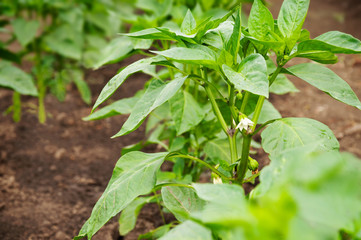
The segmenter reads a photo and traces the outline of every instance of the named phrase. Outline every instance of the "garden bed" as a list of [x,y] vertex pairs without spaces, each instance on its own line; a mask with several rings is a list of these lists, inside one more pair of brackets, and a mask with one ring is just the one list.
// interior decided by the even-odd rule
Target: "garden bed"
[[[23,115],[20,123],[13,123],[10,116],[0,116],[0,235],[2,240],[31,239],[70,239],[77,234],[82,225],[90,214],[93,206],[102,193],[111,175],[115,163],[119,157],[121,148],[142,139],[145,131],[142,127],[134,133],[120,138],[110,139],[120,128],[126,117],[121,116],[94,122],[85,122],[80,119],[88,114],[91,108],[82,102],[77,91],[74,87],[69,92],[64,102],[60,103],[52,96],[47,96],[45,102],[49,118],[45,125],[39,124],[32,106],[36,105],[35,99],[23,99]],[[328,125],[333,131],[340,142],[341,150],[350,152],[361,158],[361,112],[336,101],[318,90],[296,79],[292,79],[301,92],[282,96],[271,96],[271,100],[283,116],[310,117]],[[337,30],[349,33],[360,39],[361,5],[358,1],[314,0],[311,2],[309,14],[304,27],[310,30],[312,38],[326,31]],[[337,64],[330,68],[348,82],[360,99],[361,97],[361,55],[341,56]],[[136,239],[139,234],[144,233],[162,224],[156,205],[150,205],[142,210],[136,229],[124,239]],[[113,65],[94,72],[88,72],[86,78],[90,85],[94,96],[93,103],[106,82],[112,77],[121,66],[125,66],[127,62],[122,62],[121,65]],[[113,98],[131,96],[144,84],[145,76],[137,73],[121,87]],[[115,220],[99,232],[93,239],[118,239]],[[0,89],[0,112],[4,112],[11,102],[12,92]],[[278,10],[282,1],[276,0],[271,9]],[[156,152],[156,146],[147,149]],[[263,164],[267,163],[267,159],[263,158]],[[260,153],[259,157],[266,156]]]

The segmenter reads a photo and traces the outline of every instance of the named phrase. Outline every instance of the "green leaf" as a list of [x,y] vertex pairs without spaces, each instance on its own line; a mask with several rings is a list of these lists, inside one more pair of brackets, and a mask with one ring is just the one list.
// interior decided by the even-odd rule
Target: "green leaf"
[[197,25],[195,20],[193,16],[191,11],[188,8],[188,10],[181,25],[181,32],[182,32],[188,35],[193,34],[194,31]]
[[78,237],[83,237],[87,236],[89,240],[109,219],[117,214],[121,211],[137,197],[140,195],[148,194],[153,188],[156,182],[156,174],[164,160],[167,153],[145,153],[134,151],[121,157],[118,161],[114,169],[112,177],[109,182],[107,187],[102,195],[95,205],[91,215],[80,232]]
[[333,64],[337,62],[338,60],[337,56],[335,56],[332,52],[324,51],[312,50],[314,51],[302,51],[298,52],[296,56],[298,57],[305,58],[324,64]]
[[177,219],[182,222],[189,219],[189,215],[193,212],[199,211],[204,207],[205,202],[199,198],[193,189],[184,187],[171,186],[167,186],[162,188],[161,192],[163,201],[166,208],[172,212]]
[[[239,202],[245,201],[245,195],[243,190],[241,186],[237,185],[223,184],[207,184],[193,183],[192,185],[194,188],[198,196],[202,199],[208,202],[215,203],[219,203],[223,205],[232,204],[230,205],[235,205],[239,204]],[[235,200],[233,199],[238,199],[239,201],[238,203],[233,201]]]
[[122,34],[122,35],[131,37],[136,38],[148,39],[161,40],[175,40],[167,34],[166,34],[155,28],[149,28],[147,29],[146,29],[138,31],[125,34]]
[[272,123],[263,131],[261,135],[262,139],[262,146],[265,152],[270,153],[268,154],[276,155],[285,150],[303,146],[312,142],[320,142],[319,148],[326,151],[334,150],[339,148],[339,144],[336,138],[330,129],[325,125],[315,120],[306,118],[283,118],[276,121]]
[[320,51],[326,51],[334,53],[341,53],[350,54],[361,53],[361,41],[351,35],[337,31],[330,31],[319,36],[314,39],[304,41],[299,43],[297,51],[301,53],[303,52],[319,50]]
[[158,239],[166,234],[170,229],[173,225],[173,223],[168,224],[164,225],[163,225],[147,233],[139,235],[138,239],[145,240],[143,239],[155,240],[153,239]]
[[252,7],[248,21],[248,26],[249,32],[251,35],[257,39],[266,41],[271,40],[274,38],[270,38],[270,33],[274,31],[274,22],[273,17],[271,13],[263,4],[261,0],[255,0],[252,6]]
[[112,63],[117,62],[125,58],[133,49],[133,44],[132,40],[126,37],[120,37],[118,38],[114,38],[101,52],[100,56],[98,56],[98,61],[94,64],[93,68],[96,69],[104,65]]
[[252,222],[252,218],[247,210],[247,203],[244,192],[241,186],[237,185],[223,184],[193,184],[194,189],[195,188],[197,195],[208,203],[201,212],[196,212],[191,216],[210,226],[215,225],[222,226],[226,228],[231,227],[241,226],[246,222]]
[[210,230],[199,224],[195,222],[188,220],[177,226],[170,231],[165,235],[158,240],[212,240],[212,234]]
[[231,53],[233,55],[234,63],[236,63],[238,52],[240,46],[241,32],[241,7],[236,13],[235,20],[232,32],[232,36],[231,34],[229,41],[227,43],[227,51]]
[[299,39],[304,21],[306,17],[310,1],[311,0],[285,0],[282,5],[277,21],[279,30],[286,39],[287,47],[291,50],[298,39]]
[[27,45],[32,41],[33,41],[36,36],[37,31],[39,27],[39,22],[36,20],[32,20],[28,21],[21,18],[17,18],[12,21],[12,25],[14,32],[15,35],[17,39],[24,48]]
[[20,69],[11,65],[12,64],[5,64],[0,62],[0,86],[12,89],[17,92],[21,94],[34,96],[38,96],[38,93],[36,88],[33,82],[31,75],[28,74],[24,72]]
[[162,59],[162,57],[151,57],[153,58],[148,58],[139,60],[129,65],[111,79],[105,86],[102,90],[96,102],[93,107],[92,111],[94,111],[97,107],[108,99],[120,86],[127,78],[128,76],[132,74],[143,70],[149,67],[153,61],[158,61]]
[[92,99],[91,96],[91,91],[87,83],[84,81],[83,76],[83,72],[80,70],[71,70],[72,78],[77,88],[80,93],[82,98],[85,103],[90,104]]
[[[218,139],[211,140],[206,143],[204,147],[204,152],[211,158],[214,163],[218,163],[221,164],[225,162],[229,165],[231,164],[231,158],[230,153],[229,142],[227,138],[216,138]],[[237,152],[241,154],[241,144],[237,144]]]
[[150,84],[144,95],[142,97],[137,103],[133,109],[132,113],[124,124],[121,129],[117,134],[113,136],[113,138],[127,134],[133,131],[140,126],[150,112],[170,99],[180,88],[183,84],[187,76],[185,77],[180,77],[173,80],[166,84],[159,80],[153,80]]
[[182,47],[176,47],[171,49],[163,51],[150,51],[152,52],[178,62],[184,63],[191,64],[203,65],[207,67],[213,68],[217,66],[216,58],[215,54],[211,54],[213,53],[200,48],[197,49],[193,48],[194,49]]
[[145,204],[149,202],[153,197],[141,197],[137,198],[126,207],[121,213],[119,219],[119,233],[121,236],[125,236],[127,234],[132,230],[133,230],[136,224],[137,216],[138,218],[139,213]]
[[204,117],[205,113],[203,109],[199,106],[197,101],[195,100],[191,94],[185,91],[182,91],[174,96],[174,97],[170,99],[170,107],[173,119],[174,118],[177,135],[181,135],[183,133],[188,131],[199,124]]
[[336,151],[328,152],[315,152],[313,144],[299,148],[286,151],[279,155],[272,157],[271,164],[263,169],[260,178],[261,182],[251,194],[251,198],[255,198],[259,200],[269,195],[275,195],[276,192],[281,190],[290,194],[296,204],[297,214],[290,223],[288,227],[288,235],[289,239],[302,240],[305,236],[309,239],[337,239],[340,230],[351,224],[354,219],[358,217],[361,211],[361,202],[359,197],[361,193],[359,186],[361,182],[361,177],[359,173],[361,169],[360,161],[349,154],[340,154]]
[[287,94],[285,93],[299,92],[299,91],[289,79],[283,74],[279,74],[269,89],[271,93],[277,94],[280,95]]
[[103,108],[95,112],[94,112],[88,116],[83,118],[83,120],[87,121],[94,120],[98,120],[106,118],[117,115],[126,114],[130,114],[135,105],[140,98],[139,96],[135,96],[130,98],[125,98],[114,102]]
[[236,89],[239,91],[245,90],[255,94],[264,96],[268,98],[269,90],[269,83],[267,75],[267,66],[265,61],[263,57],[259,54],[251,54],[242,61],[239,68],[239,72],[234,71],[234,70],[226,65],[223,65],[223,70],[228,79],[234,84]]
[[44,37],[44,41],[47,46],[53,51],[63,56],[77,60],[80,60],[82,56],[83,40],[83,35],[79,32],[74,29],[71,25],[67,24],[63,24],[55,29]]
[[207,44],[207,45],[215,47],[219,49],[223,49],[226,43],[228,43],[232,35],[234,27],[232,21],[226,21],[222,23],[216,28],[211,30],[210,30],[202,37],[201,42],[203,44]]
[[361,105],[360,101],[349,85],[347,83],[331,70],[321,65],[309,63],[303,63],[287,68],[288,73],[298,77],[303,80],[315,87],[326,93],[335,99],[342,102],[355,107],[361,110]]

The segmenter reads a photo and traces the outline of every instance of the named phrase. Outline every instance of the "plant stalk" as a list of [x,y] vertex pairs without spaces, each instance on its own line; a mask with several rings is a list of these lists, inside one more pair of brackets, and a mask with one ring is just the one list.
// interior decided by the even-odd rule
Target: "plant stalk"
[[229,180],[233,180],[233,179],[226,176],[215,168],[206,162],[198,158],[188,155],[181,154],[177,154],[175,155],[169,156],[168,159],[178,157],[192,160],[199,163],[204,166],[211,170],[213,172],[225,179]]
[[[241,159],[238,165],[237,170],[237,179],[239,182],[243,182],[244,177],[247,170],[248,160],[250,148],[250,146],[253,134],[252,134],[254,131],[258,121],[262,108],[265,98],[264,96],[259,96],[254,115],[252,119],[253,123],[253,126],[251,127],[251,131],[252,132],[243,134],[243,142]],[[280,72],[282,68],[282,66],[278,66],[274,73],[273,73],[269,79],[270,86],[272,84]]]

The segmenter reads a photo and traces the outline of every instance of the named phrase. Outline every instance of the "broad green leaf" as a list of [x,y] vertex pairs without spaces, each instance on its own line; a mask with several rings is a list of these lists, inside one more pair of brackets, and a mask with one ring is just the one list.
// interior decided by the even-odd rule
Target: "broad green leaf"
[[302,42],[310,39],[310,32],[306,29],[302,29],[300,35],[299,40],[298,38],[297,42]]
[[196,26],[197,25],[195,20],[193,16],[191,10],[190,12],[189,8],[184,19],[181,26],[181,32],[182,32],[188,35],[193,34],[194,30],[195,30]]
[[189,219],[189,215],[193,212],[199,211],[204,207],[205,202],[199,198],[193,189],[184,187],[167,186],[162,188],[161,192],[163,201],[165,206],[168,210],[172,212],[177,219],[182,222]]
[[269,89],[271,93],[277,94],[280,95],[287,94],[285,93],[299,92],[299,91],[289,79],[283,74],[279,74],[275,80],[272,84]]
[[326,51],[334,53],[341,53],[350,54],[361,53],[361,42],[359,39],[355,38],[351,35],[337,31],[330,31],[319,36],[314,39],[304,41],[299,43],[297,51],[301,53],[309,51]]
[[21,18],[17,18],[12,21],[12,25],[14,32],[15,35],[17,39],[23,47],[24,47],[32,41],[33,41],[36,36],[38,28],[39,28],[39,22],[36,20],[32,20],[28,21]]
[[225,44],[228,42],[233,32],[233,22],[231,21],[226,21],[222,23],[221,23],[217,28],[210,30],[202,37],[201,42],[201,43],[218,48],[219,49],[223,49]]
[[71,58],[76,60],[80,60],[82,56],[83,40],[83,35],[79,32],[74,29],[71,25],[67,24],[63,24],[52,31],[44,37],[44,41],[47,46],[53,51],[63,56]]
[[[297,216],[290,223],[288,233],[288,239],[302,240],[306,235],[307,239],[337,239],[339,230],[350,224],[361,213],[361,201],[359,197],[361,193],[359,186],[361,182],[361,176],[359,173],[361,169],[361,165],[359,161],[352,156],[347,154],[340,154],[336,151],[328,152],[314,152],[314,146],[309,145],[296,149],[292,149],[272,158],[271,164],[262,170],[261,177],[261,182],[255,190],[257,200],[262,198],[260,194],[267,194],[262,197],[273,194],[281,189],[291,195],[295,202],[297,207]],[[304,231],[308,234],[296,236]],[[252,198],[255,196],[252,192]]]
[[147,29],[146,29],[134,32],[123,34],[122,35],[131,37],[136,38],[148,39],[163,40],[175,40],[167,34],[166,34],[155,28],[149,28]]
[[182,91],[174,96],[174,97],[170,99],[170,107],[175,124],[177,135],[181,135],[183,133],[188,131],[200,123],[203,118],[204,118],[205,114],[204,110],[200,107],[198,103],[191,94],[185,91]]
[[173,225],[173,223],[168,224],[164,225],[163,225],[147,233],[139,235],[138,239],[142,239],[143,240],[147,239],[151,240],[158,239],[166,234],[170,230]]
[[274,22],[273,17],[270,11],[263,4],[261,0],[255,0],[252,6],[248,22],[248,26],[249,32],[251,35],[257,39],[266,41],[270,40],[274,39],[272,38],[270,39],[270,33],[274,31]]
[[133,131],[140,126],[150,112],[170,99],[180,88],[184,82],[187,77],[180,77],[171,81],[166,84],[159,80],[153,80],[149,86],[145,93],[137,103],[133,109],[131,114],[120,130],[117,134],[113,136],[113,138],[127,134]]
[[31,75],[28,74],[24,72],[20,69],[11,65],[12,64],[5,64],[0,62],[0,86],[12,89],[17,92],[21,94],[35,96],[39,95],[38,94],[37,90],[33,82]]
[[121,211],[137,197],[140,195],[148,194],[153,188],[156,182],[156,174],[164,160],[167,153],[146,153],[134,151],[121,157],[118,161],[114,169],[112,177],[109,182],[107,187],[102,195],[95,205],[91,215],[80,232],[78,237],[83,237],[87,236],[89,240],[109,219],[117,214]]
[[[227,163],[229,166],[231,163],[231,158],[230,153],[229,142],[227,138],[216,138],[218,139],[211,140],[206,143],[204,147],[204,152],[216,163],[222,164],[223,163]],[[240,155],[242,146],[241,144],[237,144],[237,151]]]
[[286,69],[289,73],[300,78],[315,87],[326,93],[335,99],[342,102],[355,107],[361,110],[361,105],[360,101],[349,85],[347,83],[331,70],[319,64],[306,63],[295,65]]
[[298,39],[299,39],[304,21],[306,17],[310,1],[311,0],[285,0],[282,5],[278,18],[278,27],[283,36],[287,39],[286,42],[290,51]]
[[132,40],[126,37],[120,37],[112,40],[101,52],[100,56],[98,56],[98,61],[94,64],[93,68],[96,69],[106,64],[117,62],[121,60],[127,56],[133,49],[133,44]]
[[230,37],[229,41],[227,42],[227,46],[226,50],[233,55],[234,62],[236,65],[238,55],[238,51],[240,47],[241,31],[241,13],[242,13],[241,9],[242,8],[238,9],[236,13],[235,20],[232,32],[232,34]]
[[200,48],[199,49],[195,49],[180,47],[176,47],[171,49],[163,51],[151,51],[157,54],[178,62],[184,63],[191,64],[203,65],[208,67],[213,68],[217,65],[216,58],[215,54],[212,54],[208,51],[206,51]]
[[223,70],[228,79],[234,84],[236,89],[239,91],[245,90],[255,94],[264,96],[268,98],[269,90],[269,83],[267,75],[267,66],[265,61],[263,57],[259,54],[252,54],[245,58],[241,63],[239,68],[239,72],[234,71],[234,70],[226,65],[223,65]]
[[275,156],[285,150],[303,146],[312,142],[321,142],[319,148],[326,151],[334,150],[339,148],[339,144],[336,138],[330,129],[325,125],[315,120],[306,118],[283,118],[276,121],[272,123],[263,131],[261,135],[262,139],[262,146],[265,151],[266,152]]
[[84,79],[83,72],[79,70],[71,70],[72,78],[82,98],[85,103],[90,104],[92,99],[91,98],[91,91],[88,85]]
[[165,235],[158,240],[212,240],[212,234],[210,230],[203,226],[195,222],[189,220],[182,223],[174,228]]
[[201,212],[196,212],[191,216],[202,222],[211,226],[214,225],[222,226],[227,228],[230,227],[237,227],[242,225],[246,222],[254,222],[253,218],[250,214],[247,208],[247,203],[243,189],[239,185],[221,184],[193,184],[197,194],[200,198],[204,200],[208,203]]
[[[194,188],[198,196],[202,199],[208,202],[215,203],[224,204],[224,205],[228,204],[235,205],[239,204],[241,202],[246,200],[245,197],[244,191],[241,186],[237,185],[223,184],[207,184],[193,183],[192,185]],[[238,202],[233,201],[238,198]]]
[[321,51],[315,50],[313,51],[309,51],[299,52],[296,56],[298,57],[305,58],[324,64],[332,64],[337,63],[338,59],[333,53],[326,51]]
[[265,47],[267,49],[265,50],[271,49],[278,53],[283,53],[285,46],[285,42],[282,40],[280,40],[270,39],[266,41],[257,39],[251,36],[247,32],[243,31],[244,34],[247,39],[249,40],[256,46],[260,45]]
[[108,99],[120,86],[127,78],[128,76],[132,74],[143,70],[149,67],[153,61],[158,61],[162,59],[162,57],[151,57],[153,58],[148,58],[139,60],[129,65],[111,79],[105,86],[102,90],[96,102],[93,107],[92,111],[94,111],[97,107]]
[[133,108],[137,102],[140,98],[139,96],[135,96],[130,98],[125,98],[114,102],[97,111],[94,112],[88,116],[83,118],[83,120],[87,121],[94,120],[98,120],[106,118],[117,115],[126,114],[130,114]]
[[137,198],[126,207],[121,213],[119,219],[119,233],[121,236],[125,236],[127,234],[132,230],[133,230],[136,224],[137,216],[138,218],[139,213],[145,204],[149,202],[153,197],[141,197]]

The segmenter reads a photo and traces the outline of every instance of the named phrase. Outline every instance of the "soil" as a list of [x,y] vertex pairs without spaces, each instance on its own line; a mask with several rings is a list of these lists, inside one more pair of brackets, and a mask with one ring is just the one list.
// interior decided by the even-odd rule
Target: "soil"
[[[83,223],[89,216],[93,206],[102,193],[111,175],[113,167],[120,156],[120,149],[144,138],[144,128],[142,127],[135,133],[115,139],[109,137],[118,131],[125,120],[127,116],[119,116],[104,120],[89,122],[82,121],[81,118],[89,114],[91,107],[84,104],[74,86],[70,86],[65,102],[59,103],[53,96],[48,95],[45,100],[48,117],[46,124],[39,124],[33,106],[37,104],[35,99],[23,97],[23,115],[20,123],[13,123],[10,116],[0,116],[0,239],[7,240],[53,239],[58,240],[70,239],[77,234]],[[340,142],[341,150],[350,152],[361,158],[361,111],[338,102],[325,94],[298,79],[291,78],[295,85],[300,89],[299,93],[278,96],[272,95],[271,100],[284,117],[310,117],[327,124],[333,131]],[[327,31],[337,30],[349,33],[360,39],[361,5],[360,1],[312,0],[308,17],[305,23],[305,28],[310,29],[312,38]],[[338,63],[330,67],[334,71],[349,83],[360,99],[361,97],[361,55],[346,56],[341,55]],[[135,230],[123,239],[136,239],[139,234],[144,233],[162,224],[157,205],[150,205],[142,210]],[[106,82],[116,73],[119,68],[134,60],[134,58],[129,61],[88,72],[86,77],[94,95],[93,103]],[[137,90],[143,87],[146,77],[141,74],[136,74],[121,87],[113,99],[132,96]],[[122,239],[118,236],[116,218],[103,228],[93,239],[109,240]],[[0,112],[4,112],[11,103],[11,92],[0,88]],[[270,8],[278,10],[272,14],[276,17],[282,1],[273,0]],[[268,162],[264,154],[259,153],[263,165]],[[155,145],[145,150],[155,151]]]

